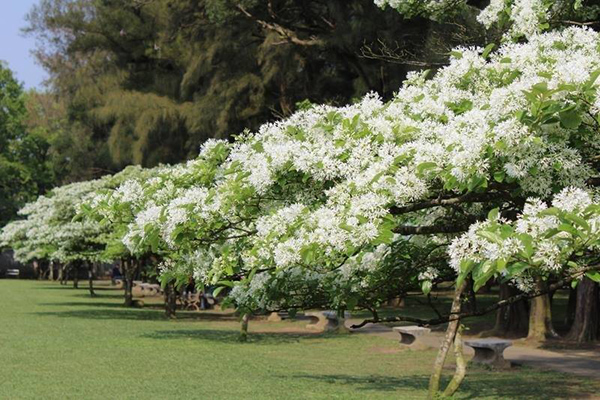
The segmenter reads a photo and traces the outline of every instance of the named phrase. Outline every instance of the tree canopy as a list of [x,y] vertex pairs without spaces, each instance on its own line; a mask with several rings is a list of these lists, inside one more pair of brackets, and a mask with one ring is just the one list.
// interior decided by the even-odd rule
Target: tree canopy
[[0,62],[0,226],[14,218],[18,209],[44,192],[53,184],[53,175],[48,163],[48,150],[49,146],[44,135],[28,130],[25,125],[26,113],[25,100],[26,96],[20,83],[15,80],[11,70]]
[[[80,220],[96,224],[108,233],[101,238],[104,254],[127,259],[154,258],[164,282],[186,282],[192,275],[200,285],[211,285],[228,292],[230,301],[242,312],[319,307],[331,307],[341,312],[358,308],[375,310],[382,302],[419,285],[425,294],[441,279],[456,283],[452,314],[432,320],[407,319],[424,324],[450,322],[430,385],[432,398],[438,392],[440,374],[450,343],[460,344],[461,297],[469,278],[477,289],[492,279],[514,283],[521,291],[520,298],[535,298],[547,294],[542,283],[552,281],[555,288],[584,278],[600,281],[599,266],[595,253],[599,241],[598,156],[600,117],[600,34],[587,26],[582,2],[493,1],[477,15],[499,41],[486,46],[460,46],[451,51],[448,65],[432,71],[411,72],[398,91],[389,99],[372,92],[346,106],[305,104],[291,116],[250,129],[230,140],[206,140],[198,157],[185,163],[141,170],[91,189],[73,205]],[[244,16],[292,43],[312,48],[320,36],[287,31],[285,26],[256,17],[259,2],[233,2],[234,8],[214,8],[211,15],[222,20]],[[375,1],[380,6],[389,5],[408,15],[442,18],[439,7],[452,7],[458,15],[473,6],[467,1]],[[26,220],[8,225],[2,232],[4,245],[24,249],[36,235],[19,230]],[[455,390],[465,374],[457,363],[457,374],[446,394]],[[45,208],[45,197],[25,209]],[[58,250],[45,257],[62,257]],[[372,322],[381,322],[375,312]],[[134,104],[145,104],[141,96]],[[55,189],[56,200],[63,189]],[[162,99],[146,103],[155,106]]]
[[[304,101],[343,105],[373,89],[389,99],[401,83],[407,71],[425,66],[435,67],[445,62],[447,50],[460,42],[471,41],[483,30],[467,29],[461,24],[445,24],[422,20],[416,24],[395,13],[384,12],[369,0],[337,1],[216,1],[160,0],[147,2],[74,0],[42,0],[29,14],[26,32],[38,40],[37,59],[48,70],[50,87],[67,108],[67,136],[78,138],[80,152],[73,155],[82,166],[69,173],[70,180],[101,176],[101,171],[115,171],[131,163],[152,167],[158,164],[179,162],[196,155],[200,143],[209,138],[229,138],[246,128],[255,129],[266,121],[288,116]],[[459,22],[469,25],[466,15]]]

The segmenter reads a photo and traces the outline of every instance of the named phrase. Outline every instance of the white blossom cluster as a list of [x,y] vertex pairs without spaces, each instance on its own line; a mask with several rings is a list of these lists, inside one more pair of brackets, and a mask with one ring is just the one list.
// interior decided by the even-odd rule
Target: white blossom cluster
[[[484,193],[495,185],[508,188],[519,195],[546,199],[563,187],[550,208],[541,200],[530,199],[515,224],[493,214],[489,220],[472,225],[467,233],[453,242],[449,250],[451,264],[460,274],[467,263],[485,265],[484,277],[488,275],[491,259],[498,270],[506,270],[507,259],[525,261],[549,272],[560,268],[575,239],[568,230],[547,236],[562,225],[567,214],[588,221],[590,235],[595,235],[600,225],[590,209],[595,203],[583,188],[595,172],[593,160],[599,149],[597,78],[600,74],[600,35],[590,29],[574,27],[548,33],[532,33],[526,43],[508,43],[490,55],[480,48],[456,48],[449,64],[430,78],[414,72],[390,102],[384,102],[373,92],[348,107],[316,106],[238,137],[235,142],[207,141],[198,158],[187,163],[148,170],[134,168],[101,180],[65,186],[22,210],[26,219],[7,226],[0,236],[2,242],[16,249],[24,259],[39,251],[45,257],[68,258],[77,241],[98,257],[97,242],[104,243],[107,257],[158,255],[165,261],[161,268],[164,275],[190,274],[210,285],[233,276],[245,282],[233,288],[232,295],[239,304],[250,302],[259,307],[281,305],[286,301],[273,285],[297,294],[313,290],[341,306],[347,301],[340,293],[359,292],[380,282],[392,243],[410,239],[393,234],[397,227],[440,221],[450,212],[431,209],[396,216],[390,211],[447,196]],[[438,269],[419,268],[411,278],[429,282],[439,274]],[[475,215],[483,206],[470,206]],[[524,6],[531,3],[515,1],[510,4]]]
[[[465,262],[484,266],[489,269],[495,263],[502,267],[496,272],[512,277],[520,288],[530,287],[529,273],[534,272],[541,275],[557,272],[562,269],[573,267],[569,263],[571,255],[577,252],[579,248],[592,249],[596,247],[600,238],[600,205],[592,199],[588,191],[579,188],[567,187],[554,196],[551,209],[545,202],[535,198],[529,199],[522,213],[516,221],[507,221],[500,219],[491,219],[471,226],[468,232],[453,241],[448,250],[452,265],[459,274],[465,267]],[[504,268],[518,262],[524,267],[513,272]]]
[[[303,265],[335,266],[346,253],[370,253],[378,241],[390,241],[393,226],[403,221],[389,217],[390,206],[401,207],[436,195],[441,187],[450,192],[461,193],[485,187],[496,180],[518,186],[526,194],[546,198],[554,187],[583,187],[593,171],[587,160],[599,143],[597,131],[581,128],[594,123],[590,114],[596,101],[595,71],[600,68],[599,37],[593,30],[572,27],[563,31],[535,35],[526,43],[505,45],[487,58],[479,48],[457,48],[450,64],[428,80],[421,74],[412,74],[393,100],[385,104],[374,94],[367,95],[361,102],[344,107],[316,106],[281,121],[265,124],[256,133],[247,133],[233,143],[209,142],[198,159],[166,170],[154,177],[141,182],[144,199],[141,208],[132,213],[123,241],[131,251],[145,248],[158,234],[163,251],[182,260],[192,254],[207,254],[210,243],[235,248],[235,258],[231,253],[200,257],[196,276],[213,281],[242,261],[242,269],[270,267],[282,269]],[[509,241],[501,245],[485,247],[486,257],[522,251],[520,242]],[[551,105],[552,115],[536,115],[540,101]],[[434,220],[435,211],[419,216],[424,221]],[[574,110],[576,118],[564,122],[560,119]],[[128,193],[125,187],[117,192]]]
[[[506,19],[511,23],[505,36],[509,38],[530,37],[541,32],[549,27],[548,22],[553,14],[566,9],[572,10],[581,6],[582,0],[559,0],[555,1],[541,0],[493,0],[477,15],[477,20],[489,29],[492,25],[497,24]],[[443,19],[450,11],[466,7],[467,0],[373,0],[377,6],[383,8],[388,6],[409,17],[416,15],[426,16],[433,20]]]

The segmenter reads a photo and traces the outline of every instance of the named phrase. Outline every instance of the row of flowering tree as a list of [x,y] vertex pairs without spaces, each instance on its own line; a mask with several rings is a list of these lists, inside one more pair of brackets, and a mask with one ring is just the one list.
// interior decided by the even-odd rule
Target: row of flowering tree
[[[451,345],[461,349],[460,320],[516,304],[518,300],[532,299],[528,337],[541,341],[554,333],[549,320],[549,292],[579,282],[582,300],[599,280],[600,201],[597,197],[600,123],[599,115],[600,35],[588,27],[562,25],[592,19],[599,11],[581,1],[493,0],[477,17],[500,41],[485,48],[457,48],[451,53],[448,65],[432,74],[428,71],[412,73],[393,99],[385,103],[374,93],[347,107],[308,106],[285,120],[265,124],[256,132],[244,132],[232,142],[210,140],[203,145],[199,157],[182,165],[129,169],[115,176],[59,188],[22,210],[24,219],[5,226],[1,239],[21,260],[54,259],[64,262],[120,259],[126,278],[126,303],[131,303],[131,285],[136,270],[147,263],[156,266],[165,286],[178,286],[193,277],[199,285],[217,286],[242,313],[327,307],[342,312],[359,308],[373,310],[373,318],[365,322],[410,321],[425,325],[449,323],[429,385],[432,398],[439,392],[441,370]],[[418,284],[426,294],[442,279],[456,282],[451,312],[430,320],[406,317],[378,318],[376,308]],[[407,15],[440,19],[450,12],[462,12],[472,6],[465,0],[376,0],[377,5],[391,7]],[[464,310],[462,301],[469,281],[475,291],[493,279],[512,284],[519,290],[484,310]],[[596,303],[576,315],[574,339],[595,339],[599,326],[588,324]],[[453,394],[464,377],[464,363],[458,355],[456,374],[444,393]]]

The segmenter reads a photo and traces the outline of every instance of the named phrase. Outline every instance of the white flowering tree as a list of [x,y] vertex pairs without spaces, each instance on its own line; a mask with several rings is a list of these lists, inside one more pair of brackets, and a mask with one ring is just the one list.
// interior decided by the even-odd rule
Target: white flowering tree
[[[600,243],[600,204],[586,190],[575,188],[565,188],[554,197],[550,208],[545,201],[534,198],[528,199],[522,214],[512,222],[500,216],[498,210],[493,210],[487,220],[472,225],[467,233],[454,240],[450,247],[451,263],[457,269],[459,285],[468,274],[474,276],[476,288],[497,275],[512,280],[526,293],[540,294],[550,290],[542,283],[550,278],[560,278],[554,287],[560,287],[566,282],[576,282],[583,279],[581,295],[584,307],[583,312],[576,315],[576,319],[569,336],[578,341],[595,340],[599,326],[589,323],[589,318],[597,318],[598,306],[593,282],[600,282],[600,261],[597,250]],[[531,308],[549,310],[549,306],[542,304],[549,299],[544,296],[536,296]],[[549,324],[548,317],[531,318],[530,324]],[[531,330],[538,335],[551,330],[546,326]],[[536,310],[531,310],[532,317],[536,316]],[[544,336],[533,339],[545,340]]]
[[40,197],[34,202],[27,205],[18,213],[26,218],[12,222],[5,227],[0,235],[1,245],[9,247],[15,250],[15,258],[20,262],[56,261],[73,271],[74,285],[77,288],[78,270],[85,265],[88,269],[90,280],[90,293],[94,295],[92,283],[92,264],[101,260],[102,238],[105,233],[98,225],[88,220],[75,220],[79,203],[88,196],[92,195],[103,184],[103,180],[96,180],[71,184],[52,190],[48,195]]
[[127,245],[125,238],[129,231],[129,225],[140,211],[148,204],[146,198],[148,194],[143,191],[142,184],[169,167],[159,167],[152,169],[144,169],[138,166],[131,166],[114,175],[103,178],[104,185],[80,203],[77,213],[80,220],[89,221],[98,226],[106,233],[102,238],[101,245],[101,255],[104,260],[119,261],[124,277],[124,300],[126,306],[131,306],[133,302],[132,288],[134,278],[144,263],[149,261],[151,254],[150,249],[130,249]]
[[[464,377],[460,329],[460,318],[489,312],[523,299],[534,298],[530,321],[530,337],[539,338],[550,335],[548,293],[584,276],[591,281],[597,280],[598,265],[593,256],[597,242],[597,204],[593,192],[598,182],[600,35],[587,27],[552,28],[586,20],[596,12],[582,1],[492,0],[477,18],[488,27],[500,31],[503,45],[480,48],[457,48],[451,53],[449,64],[432,75],[413,72],[393,99],[385,103],[374,93],[347,107],[314,106],[301,110],[287,119],[263,125],[257,132],[245,132],[232,143],[212,140],[204,145],[199,157],[189,163],[162,169],[99,193],[85,208],[81,218],[94,215],[110,233],[106,248],[117,249],[112,256],[138,258],[149,253],[160,259],[163,281],[185,283],[190,275],[200,283],[225,288],[241,311],[332,307],[340,311],[359,307],[373,310],[386,299],[418,284],[427,293],[438,279],[457,279],[451,313],[431,320],[402,317],[383,319],[376,316],[364,322],[411,321],[423,324],[449,323],[430,382],[430,397],[438,394],[442,366],[452,342],[457,350],[457,372],[444,393],[453,394]],[[524,292],[475,313],[460,308],[467,279],[478,288],[493,278],[513,282]],[[381,0],[375,2],[407,14],[442,18],[448,10],[470,7],[468,1]],[[24,252],[39,248],[22,245],[28,228],[21,221],[4,230]]]
[[[391,102],[384,103],[371,94],[357,104],[341,108],[318,106],[299,112],[287,120],[265,125],[256,134],[247,134],[236,141],[212,183],[197,190],[193,196],[180,196],[165,208],[166,219],[157,225],[162,235],[181,255],[195,253],[194,276],[209,282],[226,284],[228,278],[238,279],[231,296],[243,302],[256,295],[255,304],[265,304],[264,294],[279,296],[275,285],[287,283],[285,276],[300,276],[303,281],[333,273],[345,267],[362,269],[360,260],[378,252],[378,246],[403,241],[414,242],[417,235],[426,236],[425,242],[447,243],[453,234],[466,231],[473,222],[484,219],[491,209],[498,208],[503,218],[517,218],[528,196],[547,198],[565,187],[587,187],[596,183],[597,125],[597,86],[600,64],[598,33],[584,28],[570,28],[546,33],[527,32],[528,40],[518,44],[508,43],[497,49],[459,48],[454,51],[449,65],[429,79],[423,74],[413,74]],[[437,364],[440,369],[446,352],[456,335],[459,320],[453,318]],[[345,298],[329,304],[351,308],[353,292],[341,290]],[[459,313],[462,284],[458,288],[452,313]],[[425,282],[432,278],[431,270],[416,272]],[[438,392],[439,373],[432,378],[432,392]],[[370,264],[371,272],[383,264],[375,261]]]

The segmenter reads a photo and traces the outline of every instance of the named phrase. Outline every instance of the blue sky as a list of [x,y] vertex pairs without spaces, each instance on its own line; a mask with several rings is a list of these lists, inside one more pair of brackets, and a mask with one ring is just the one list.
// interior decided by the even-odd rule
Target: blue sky
[[39,0],[0,0],[0,60],[7,62],[9,67],[13,70],[18,80],[25,84],[25,88],[41,88],[41,84],[45,76],[45,72],[40,66],[36,64],[33,57],[29,51],[34,48],[35,41],[31,38],[24,38],[19,30],[26,25],[24,17],[31,8]]

